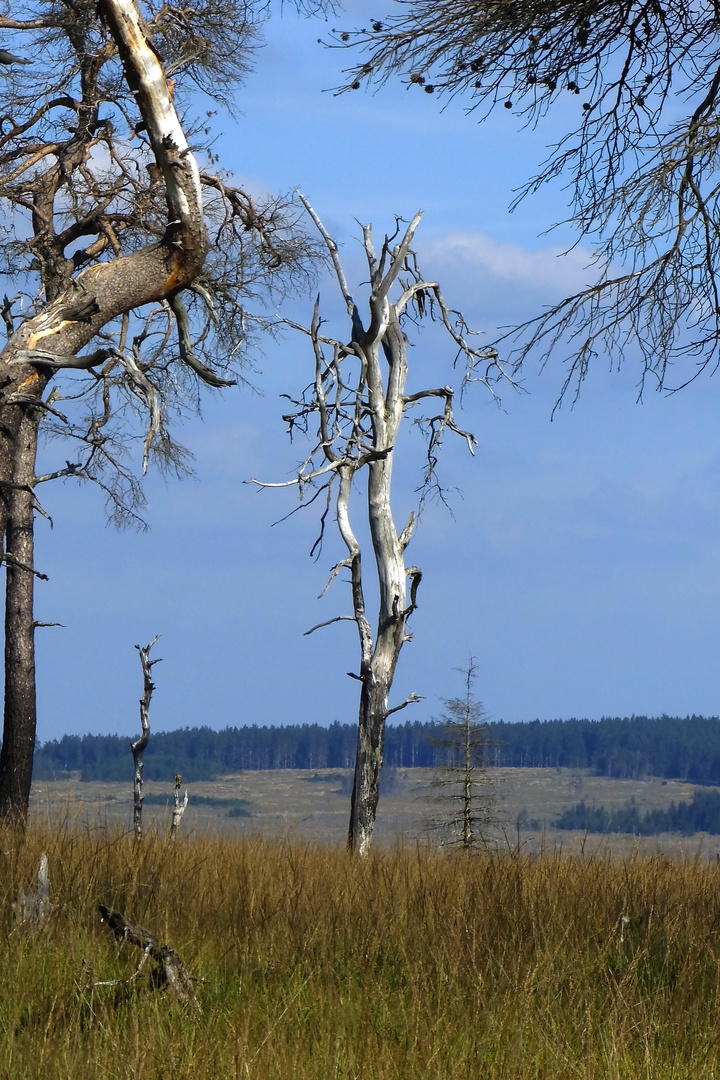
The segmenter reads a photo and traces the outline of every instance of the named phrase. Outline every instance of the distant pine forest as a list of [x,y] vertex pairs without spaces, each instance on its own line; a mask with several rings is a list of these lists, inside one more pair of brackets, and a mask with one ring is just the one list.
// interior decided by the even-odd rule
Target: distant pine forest
[[[589,805],[584,800],[564,812],[553,824],[553,828],[596,833],[625,833],[650,836],[668,832],[679,832],[689,836],[700,831],[720,836],[720,792],[709,790],[695,790],[691,802],[672,802],[667,810],[652,810],[641,813],[634,800],[628,801],[622,808],[610,810],[602,806]],[[527,822],[528,827],[536,827],[539,823]]]
[[[495,722],[488,725],[488,763],[501,767],[586,768],[597,774],[617,778],[663,777],[704,785],[720,785],[720,718],[693,716],[679,718],[670,716],[536,721],[516,723]],[[187,782],[213,779],[224,774],[250,770],[351,768],[354,762],[357,726],[336,722],[327,727],[319,725],[247,726],[216,731],[203,727],[153,734],[145,754],[145,779],[169,781],[179,772]],[[130,738],[117,736],[67,736],[37,746],[34,761],[34,780],[52,780],[74,775],[85,781],[121,781],[127,779],[130,759]],[[385,764],[392,768],[430,767],[441,763],[447,755],[442,744],[443,724],[435,722],[409,722],[387,726],[385,742]]]

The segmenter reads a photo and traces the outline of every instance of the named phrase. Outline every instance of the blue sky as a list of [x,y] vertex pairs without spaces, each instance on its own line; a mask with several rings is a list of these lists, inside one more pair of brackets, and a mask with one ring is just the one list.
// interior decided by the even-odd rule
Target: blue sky
[[[540,371],[529,362],[522,395],[506,392],[501,411],[478,386],[468,397],[461,422],[480,440],[476,457],[448,441],[442,467],[444,481],[463,490],[453,499],[454,518],[439,506],[428,508],[407,555],[424,570],[412,640],[401,655],[393,701],[414,692],[427,698],[400,716],[427,720],[458,687],[456,669],[472,653],[479,661],[478,693],[491,716],[511,721],[551,717],[718,712],[715,657],[719,614],[720,484],[719,381],[707,377],[671,398],[651,392],[637,404],[637,371],[630,362],[617,373],[601,361],[592,372],[577,404],[550,415],[564,375],[559,361]],[[355,722],[357,686],[345,673],[357,669],[357,639],[351,623],[302,636],[309,626],[350,610],[342,582],[318,601],[330,567],[343,553],[332,536],[317,565],[307,556],[318,524],[312,509],[273,526],[294,505],[292,493],[258,492],[243,482],[251,476],[285,480],[300,453],[285,440],[280,394],[302,388],[311,370],[305,342],[291,337],[264,346],[253,392],[237,389],[206,398],[202,418],[186,423],[179,437],[194,453],[197,479],[179,482],[148,478],[150,534],[117,533],[105,526],[102,503],[94,491],[64,483],[42,493],[56,526],[38,520],[38,566],[51,580],[38,583],[38,619],[64,622],[67,628],[38,630],[40,739],[85,732],[134,734],[141,683],[135,646],[161,633],[151,722],[156,730],[198,725]],[[324,92],[339,83],[343,54],[316,45],[331,25],[360,25],[380,12],[361,1],[325,23],[286,16],[271,21],[233,119],[221,116],[220,161],[254,190],[285,191],[299,185],[340,243],[351,282],[362,281],[357,220],[373,223],[380,236],[396,215],[426,212],[416,242],[423,268],[474,328],[487,330],[531,315],[590,280],[585,250],[558,257],[570,233],[540,234],[563,215],[563,192],[557,187],[507,212],[512,193],[542,159],[552,128],[524,133],[508,111],[479,126],[458,101],[447,107],[418,90],[391,84],[376,94]],[[411,387],[447,382],[454,351],[433,330],[418,334],[412,354]],[[398,523],[407,515],[420,474],[422,447],[409,435],[396,471]],[[327,313],[338,314],[332,282],[324,278],[319,286]],[[294,317],[309,317],[312,299],[296,296],[289,307]]]

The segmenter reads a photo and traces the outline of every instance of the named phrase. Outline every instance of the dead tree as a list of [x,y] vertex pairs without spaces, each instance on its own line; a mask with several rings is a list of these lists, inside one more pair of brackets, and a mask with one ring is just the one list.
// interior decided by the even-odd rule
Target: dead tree
[[[321,549],[327,516],[332,506],[347,555],[333,567],[328,584],[344,569],[349,569],[353,613],[329,619],[307,633],[341,620],[356,622],[360,647],[359,673],[348,673],[360,683],[358,737],[347,846],[363,855],[371,843],[376,814],[386,717],[421,698],[412,693],[400,705],[389,706],[389,696],[402,646],[410,639],[407,623],[417,606],[417,596],[422,574],[418,566],[406,566],[405,553],[416,525],[414,512],[400,532],[396,530],[391,507],[391,481],[398,437],[404,418],[425,403],[439,403],[438,411],[413,418],[428,438],[423,490],[443,494],[436,477],[437,454],[446,431],[459,435],[473,453],[475,437],[457,426],[453,413],[454,390],[448,385],[407,393],[407,341],[403,326],[425,314],[440,321],[467,367],[465,381],[479,381],[489,387],[504,375],[495,351],[472,347],[463,317],[448,307],[436,282],[423,279],[410,246],[421,217],[419,212],[404,230],[398,218],[395,231],[376,252],[370,225],[363,227],[364,250],[369,272],[368,314],[365,323],[347,283],[336,245],[307,201],[302,199],[330,254],[351,326],[349,343],[323,333],[318,299],[310,327],[289,324],[310,337],[315,359],[314,379],[301,398],[293,401],[296,410],[284,416],[291,432],[312,430],[315,445],[294,479],[283,484],[260,484],[265,487],[318,488],[310,502],[325,492],[326,507],[313,555]],[[351,492],[361,471],[367,484],[367,513],[379,593],[375,634],[366,610],[360,543],[351,521]]]
[[[0,225],[0,269],[17,284],[17,293],[0,304],[7,339],[0,355],[0,558],[6,568],[4,727],[0,763],[0,817],[24,821],[29,800],[36,717],[33,593],[33,531],[39,483],[70,475],[99,483],[120,520],[135,519],[142,497],[134,469],[124,458],[142,422],[142,470],[152,457],[174,470],[183,467],[183,454],[169,435],[168,417],[196,399],[201,386],[230,386],[251,322],[242,298],[303,271],[310,251],[296,225],[296,213],[281,199],[257,205],[246,194],[197,162],[195,152],[207,128],[187,119],[193,150],[176,110],[176,98],[188,118],[186,87],[192,82],[226,100],[244,73],[256,30],[252,13],[241,0],[203,0],[191,7],[148,5],[143,19],[134,0],[84,0],[42,4],[22,18],[1,0],[0,25],[9,59],[3,61],[0,93],[0,197],[5,225]],[[65,466],[39,477],[35,470],[38,428],[74,439],[73,458]]]
[[143,755],[150,739],[149,708],[153,692],[155,688],[152,678],[152,667],[159,662],[161,658],[150,661],[150,650],[158,639],[158,635],[145,647],[136,646],[140,657],[143,676],[143,694],[140,700],[141,735],[131,745],[133,759],[134,773],[133,796],[133,828],[136,842],[142,839],[143,770]]
[[470,657],[467,666],[463,669],[464,691],[462,696],[442,700],[445,708],[442,734],[433,739],[441,760],[431,784],[437,793],[433,799],[436,809],[431,825],[447,837],[447,842],[459,845],[465,852],[486,844],[488,829],[498,821],[496,810],[497,786],[488,773],[488,757],[491,746],[487,725],[483,718],[483,706],[473,695],[473,685],[477,677],[477,662],[475,657]]
[[181,822],[182,817],[187,807],[189,799],[187,788],[186,788],[183,799],[180,798],[180,792],[182,781],[182,776],[176,773],[174,787],[174,805],[172,811],[170,831],[170,838],[175,839]]

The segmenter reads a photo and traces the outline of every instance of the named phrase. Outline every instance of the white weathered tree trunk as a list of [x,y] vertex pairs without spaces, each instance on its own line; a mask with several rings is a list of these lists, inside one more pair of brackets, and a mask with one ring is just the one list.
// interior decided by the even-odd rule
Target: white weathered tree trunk
[[[382,765],[385,722],[389,711],[389,695],[401,649],[406,639],[406,572],[403,550],[410,538],[411,524],[402,543],[396,529],[391,509],[391,483],[395,447],[404,410],[404,396],[407,373],[406,343],[397,321],[397,314],[384,297],[371,297],[371,329],[375,328],[374,339],[358,342],[366,360],[368,399],[371,416],[372,444],[368,463],[368,518],[379,590],[378,618],[374,646],[367,628],[361,627],[365,612],[355,605],[362,650],[360,677],[362,683],[358,722],[358,738],[347,845],[361,855],[366,853],[371,843],[379,796],[379,778]],[[388,368],[386,390],[384,386],[380,353],[382,346]],[[366,250],[371,250],[371,239],[366,229]]]
[[[413,693],[401,704],[390,708],[389,697],[403,643],[410,639],[406,623],[415,608],[421,573],[416,566],[406,567],[404,554],[414,529],[414,514],[399,535],[392,516],[391,495],[392,470],[400,428],[407,411],[425,399],[439,399],[444,403],[441,414],[417,419],[427,435],[426,485],[434,483],[435,455],[443,433],[448,430],[463,436],[472,452],[474,437],[456,427],[452,412],[453,390],[448,385],[407,395],[407,341],[400,322],[411,303],[420,317],[431,306],[471,369],[473,380],[489,384],[489,375],[497,366],[497,353],[473,349],[466,340],[463,317],[447,308],[437,283],[422,279],[410,248],[421,214],[415,216],[396,245],[397,235],[385,238],[379,254],[375,250],[370,227],[363,227],[364,248],[370,275],[369,318],[366,328],[346,283],[336,245],[309,204],[301,197],[329,251],[352,328],[349,344],[322,334],[318,302],[309,328],[290,323],[311,338],[315,356],[315,378],[309,394],[294,403],[299,410],[284,417],[292,429],[296,425],[306,429],[310,417],[318,417],[318,441],[297,478],[284,484],[261,484],[268,487],[303,486],[320,480],[329,493],[336,484],[336,520],[348,554],[332,570],[329,584],[343,567],[350,570],[353,614],[325,621],[307,633],[342,619],[356,622],[360,647],[360,672],[352,675],[361,683],[357,747],[347,846],[363,855],[369,850],[376,818],[386,718],[419,698]],[[361,548],[351,524],[349,502],[355,476],[362,469],[367,469],[367,512],[379,593],[375,637],[365,609]],[[389,293],[398,284],[400,295],[391,303]],[[478,375],[474,365],[485,363],[485,373]],[[407,597],[407,578],[411,578],[409,604]]]
[[152,680],[152,668],[160,659],[150,660],[150,650],[158,639],[158,635],[145,647],[136,646],[140,657],[143,676],[143,693],[139,703],[140,708],[141,734],[131,745],[134,775],[133,786],[133,828],[136,841],[141,841],[143,829],[142,823],[144,751],[147,747],[150,736],[149,707],[155,686]]
[[187,807],[189,799],[187,787],[185,791],[184,797],[181,801],[180,794],[182,779],[181,774],[176,774],[175,778],[174,793],[174,803],[172,811],[170,831],[170,838],[173,839],[176,837],[181,821],[183,815]]

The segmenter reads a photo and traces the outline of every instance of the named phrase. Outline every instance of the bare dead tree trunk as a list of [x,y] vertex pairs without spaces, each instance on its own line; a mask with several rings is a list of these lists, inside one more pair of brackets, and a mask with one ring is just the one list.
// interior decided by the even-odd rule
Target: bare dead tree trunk
[[180,792],[183,777],[177,773],[175,777],[174,794],[174,803],[171,820],[170,835],[171,840],[175,838],[181,822],[182,817],[188,805],[188,792],[186,787],[184,797],[181,801]]
[[[377,447],[383,455],[368,463],[368,515],[379,589],[379,602],[376,638],[373,646],[368,626],[360,631],[362,655],[360,672],[361,688],[358,723],[358,738],[347,846],[363,855],[370,847],[379,798],[379,776],[382,765],[385,722],[389,712],[389,696],[402,646],[408,638],[405,625],[410,612],[406,604],[406,570],[403,552],[413,527],[411,522],[405,540],[401,543],[391,513],[391,488],[393,452],[403,411],[402,400],[407,370],[405,341],[400,332],[394,344],[393,358],[395,366],[401,368],[395,374],[399,406],[393,411],[383,408],[385,425],[375,424],[376,442],[385,444]],[[354,591],[356,617],[364,618],[364,601],[358,605],[360,588]],[[414,694],[405,704],[419,699]],[[380,367],[369,362],[367,368]]]
[[358,735],[347,844],[350,849],[364,855],[370,845],[376,818],[379,799],[379,779],[382,766],[385,722],[388,712],[389,685],[385,681],[379,682],[371,669],[362,684],[358,724]]
[[30,795],[36,728],[36,698],[34,632],[34,525],[35,503],[33,488],[39,414],[37,410],[28,409],[22,414],[15,442],[14,472],[12,484],[5,487],[6,526],[5,671],[4,715],[3,739],[0,751],[0,816],[22,825],[26,817]]
[[[348,555],[332,569],[328,586],[342,568],[350,568],[353,615],[343,615],[313,627],[308,633],[342,619],[356,622],[360,647],[360,672],[351,676],[361,682],[357,748],[347,846],[362,855],[369,850],[376,818],[386,717],[421,698],[411,693],[400,706],[389,707],[389,696],[402,646],[410,639],[406,622],[416,607],[417,591],[422,575],[417,567],[406,567],[404,554],[413,534],[416,516],[412,513],[401,534],[396,530],[391,507],[392,468],[401,425],[407,411],[425,400],[440,399],[442,412],[415,419],[427,436],[426,486],[434,485],[443,497],[435,476],[436,455],[444,432],[451,431],[463,437],[471,451],[476,440],[454,423],[453,390],[449,385],[407,394],[407,341],[401,324],[411,305],[419,318],[429,309],[442,323],[470,369],[466,377],[489,384],[489,375],[503,376],[495,350],[474,350],[466,340],[467,329],[461,315],[447,307],[436,282],[423,280],[410,247],[421,217],[418,213],[403,232],[399,225],[376,253],[370,226],[363,227],[364,248],[369,272],[369,318],[365,327],[347,284],[336,245],[307,201],[300,197],[326,243],[351,325],[350,344],[322,334],[318,300],[310,328],[290,324],[310,337],[315,355],[315,379],[305,396],[294,402],[298,410],[283,417],[292,430],[296,425],[306,431],[311,417],[318,418],[317,444],[296,479],[285,484],[260,484],[271,487],[311,485],[322,477],[321,490],[327,490],[328,508],[335,485],[336,521]],[[367,468],[367,512],[379,593],[377,626],[374,638],[365,605],[360,544],[350,522],[350,496],[355,475]],[[325,518],[323,514],[321,533],[313,551],[322,543]],[[388,295],[395,286],[399,297],[391,302]],[[407,599],[407,579],[410,578],[410,603]]]
[[141,734],[137,740],[131,744],[134,769],[134,779],[133,792],[134,796],[133,813],[133,827],[136,842],[142,839],[143,771],[143,755],[150,739],[149,708],[153,691],[155,687],[152,681],[152,668],[161,658],[150,661],[149,655],[152,647],[158,639],[158,635],[145,647],[136,646],[140,655],[143,677],[143,694],[140,701]]

